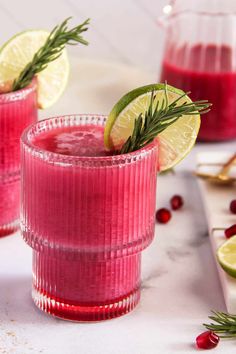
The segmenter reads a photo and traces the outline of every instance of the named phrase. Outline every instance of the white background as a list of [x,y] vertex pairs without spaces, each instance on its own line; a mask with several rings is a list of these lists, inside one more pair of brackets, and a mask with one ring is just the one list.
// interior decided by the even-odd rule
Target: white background
[[0,0],[0,44],[2,44],[17,32],[27,29],[43,28],[50,30],[53,26],[62,21],[66,17],[73,16],[72,24],[77,24],[89,17],[91,18],[91,24],[90,29],[86,36],[90,43],[89,48],[73,48],[79,55],[94,58],[103,58],[143,67],[144,69],[158,72],[161,54],[163,39],[163,30],[157,23],[158,18],[162,13],[163,6],[167,4],[168,0],[36,0]]

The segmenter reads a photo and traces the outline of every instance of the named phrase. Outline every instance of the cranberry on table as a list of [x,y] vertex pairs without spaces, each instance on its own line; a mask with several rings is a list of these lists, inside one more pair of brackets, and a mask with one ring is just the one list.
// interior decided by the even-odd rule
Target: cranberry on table
[[215,348],[218,344],[220,339],[218,335],[211,331],[206,331],[197,336],[196,340],[196,344],[199,349],[211,349]]
[[156,220],[160,223],[164,223],[164,224],[168,222],[171,218],[171,213],[168,209],[164,208],[160,208],[162,209],[157,210],[156,215]]
[[225,228],[224,234],[225,232],[225,237],[228,238],[229,238],[236,235],[236,224],[233,224],[233,225],[226,229]]
[[181,208],[182,207],[184,203],[183,198],[179,195],[175,195],[170,199],[170,203],[173,210],[177,210]]
[[230,205],[230,209],[231,213],[236,214],[236,199],[235,199],[231,201]]

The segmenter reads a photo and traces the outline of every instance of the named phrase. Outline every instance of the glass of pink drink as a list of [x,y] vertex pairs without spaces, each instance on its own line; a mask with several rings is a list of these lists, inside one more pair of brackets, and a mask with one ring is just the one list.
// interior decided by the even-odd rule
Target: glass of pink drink
[[80,321],[95,321],[113,318],[127,313],[138,304],[140,296],[140,277],[141,251],[149,245],[154,235],[157,163],[157,143],[155,142],[138,151],[122,155],[111,155],[104,150],[103,135],[106,118],[103,116],[80,115],[54,118],[39,122],[26,129],[22,137],[22,171],[21,226],[24,239],[33,249],[33,299],[38,307],[48,313],[66,319]]
[[166,43],[161,75],[161,82],[167,81],[170,84],[180,88],[187,92],[191,92],[190,97],[194,100],[206,99],[213,104],[212,108],[208,114],[202,120],[199,136],[199,139],[203,141],[222,141],[236,138],[236,45],[235,41],[236,29],[236,2],[233,0],[211,0],[207,1],[199,0],[195,1],[183,0],[171,1],[172,6],[172,10],[165,22],[167,30],[167,34]]
[[37,102],[36,81],[33,81],[29,86],[18,91],[0,94],[0,237],[8,235],[14,232],[18,227],[20,203],[20,137],[24,129],[30,124],[37,120]]

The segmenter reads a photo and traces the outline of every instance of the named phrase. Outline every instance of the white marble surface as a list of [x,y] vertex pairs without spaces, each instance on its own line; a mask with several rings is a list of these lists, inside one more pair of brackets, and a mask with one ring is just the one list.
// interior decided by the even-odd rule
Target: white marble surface
[[[156,236],[154,242],[143,254],[142,276],[143,280],[141,302],[132,313],[114,320],[91,324],[77,324],[55,319],[42,313],[33,305],[30,294],[31,280],[31,249],[24,244],[19,234],[0,239],[0,354],[76,354],[154,354],[158,353],[167,354],[178,353],[189,354],[195,352],[194,341],[197,334],[205,329],[200,324],[206,321],[211,309],[226,310],[207,234],[207,226],[197,185],[191,174],[196,153],[203,150],[235,150],[235,141],[227,144],[214,145],[200,144],[196,146],[191,154],[176,170],[176,175],[163,175],[158,178],[157,195],[157,207],[168,206],[169,199],[175,193],[181,194],[186,201],[183,209],[174,213],[169,225],[156,225]],[[54,108],[42,114],[42,116],[80,111],[107,113],[120,95],[135,85],[147,83],[154,80],[155,73],[147,74],[131,67],[119,67],[115,64],[81,61],[74,60],[72,80],[66,93]],[[231,354],[235,349],[235,343],[227,341],[220,344],[215,353]]]
[[[226,240],[224,233],[224,230],[236,222],[236,216],[229,211],[229,206],[233,196],[235,197],[235,185],[222,185],[212,184],[206,181],[207,180],[198,179],[199,187],[204,205],[205,214],[207,219],[210,239],[212,247],[212,252],[215,257],[216,258],[217,250]],[[221,151],[208,153],[209,152],[202,153],[197,156],[198,172],[215,174],[219,172],[222,167],[222,165],[232,157],[232,153],[222,152]],[[224,296],[226,306],[228,313],[236,313],[236,279],[228,275],[222,268],[216,259],[216,264]],[[232,177],[236,175],[236,163],[235,166],[230,169],[229,173]]]

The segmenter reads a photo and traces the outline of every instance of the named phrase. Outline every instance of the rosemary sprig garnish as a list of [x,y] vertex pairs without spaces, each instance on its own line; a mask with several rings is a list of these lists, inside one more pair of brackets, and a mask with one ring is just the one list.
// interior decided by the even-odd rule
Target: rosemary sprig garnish
[[70,17],[65,20],[59,25],[54,28],[51,32],[45,43],[35,54],[31,62],[27,64],[20,74],[19,77],[14,80],[12,90],[15,91],[25,87],[30,83],[35,75],[43,70],[47,67],[49,63],[57,59],[61,55],[64,48],[66,44],[71,45],[75,45],[79,43],[86,45],[88,45],[88,43],[80,34],[88,30],[89,18],[81,24],[69,30],[67,25],[71,17]]
[[188,102],[186,101],[182,104],[178,105],[179,101],[190,93],[185,93],[169,104],[167,89],[168,91],[167,83],[165,86],[165,93],[164,97],[162,101],[156,100],[156,95],[152,91],[150,99],[150,103],[147,110],[145,111],[144,116],[141,114],[136,118],[134,124],[134,128],[131,136],[127,140],[122,147],[119,153],[122,154],[134,151],[139,149],[143,147],[151,142],[163,131],[169,126],[177,121],[181,117],[184,115],[196,115],[200,113],[203,114],[209,112],[211,104],[206,100],[202,100],[194,102]]
[[227,313],[215,311],[212,311],[213,315],[208,317],[210,318],[209,319],[215,322],[213,323],[207,324],[203,324],[208,330],[212,331],[217,334],[222,338],[235,338],[236,340],[236,315],[232,315]]

